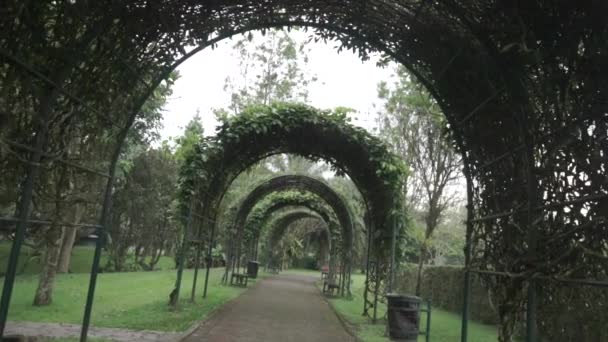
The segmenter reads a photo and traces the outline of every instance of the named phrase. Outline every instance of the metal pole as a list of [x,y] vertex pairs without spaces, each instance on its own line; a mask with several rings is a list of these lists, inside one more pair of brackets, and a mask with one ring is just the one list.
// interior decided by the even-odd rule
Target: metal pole
[[471,272],[469,270],[471,259],[471,245],[473,226],[472,220],[474,216],[473,205],[473,186],[472,179],[468,165],[465,160],[464,172],[467,184],[467,216],[465,242],[464,255],[465,253],[465,269],[464,274],[463,297],[461,336],[461,342],[467,342],[468,338],[468,324],[470,312]]
[[530,278],[528,287],[526,313],[526,342],[534,342],[538,341],[538,333],[536,321],[537,295],[537,288],[536,280]]
[[215,241],[215,222],[211,223],[212,228],[209,246],[208,248],[208,252],[206,260],[207,266],[205,278],[203,297],[204,298],[208,297],[207,296],[208,285],[210,272],[212,258],[212,254],[213,248]]
[[371,224],[369,224],[368,220],[365,220],[368,228],[368,241],[366,257],[366,268],[365,270],[366,276],[364,294],[364,308],[363,315],[368,315],[368,296],[369,289],[370,267],[370,256],[371,252],[372,234],[372,228],[373,228]]
[[390,262],[389,277],[388,282],[389,280],[387,291],[389,293],[393,292],[394,280],[395,274],[395,264],[396,242],[397,232],[396,223],[397,221],[395,215],[393,215],[392,220],[392,228],[390,258]]
[[41,149],[46,141],[46,132],[38,132],[36,139],[36,151],[32,156],[23,187],[22,197],[18,207],[18,221],[16,227],[15,237],[12,244],[8,262],[0,304],[0,337],[3,336],[8,314],[9,306],[17,270],[18,259],[25,236],[26,227],[30,214],[30,208],[33,195],[33,189],[35,181],[39,173],[39,164],[42,153]]
[[[17,207],[17,212],[15,216],[19,218],[16,227],[15,237],[12,244],[5,275],[4,284],[0,301],[0,338],[4,337],[4,332],[8,315],[9,306],[17,270],[17,264],[22,245],[25,238],[25,232],[30,214],[34,185],[40,171],[40,161],[43,154],[43,150],[48,141],[48,121],[50,114],[51,108],[59,93],[58,88],[54,87],[47,96],[42,99],[40,106],[41,110],[38,116],[38,131],[36,132],[34,148],[35,150],[32,154],[27,172],[26,178],[23,184],[21,198]],[[60,75],[59,79],[63,79],[65,73],[65,69]]]
[[374,271],[376,280],[374,291],[374,298],[373,313],[373,317],[372,322],[375,323],[377,322],[377,316],[378,296],[379,288],[380,284],[380,280],[379,271],[380,267],[379,262],[376,262]]
[[134,121],[136,115],[132,115],[125,126],[120,132],[117,141],[118,143],[113,153],[109,168],[108,176],[102,207],[102,211],[100,219],[100,223],[96,229],[97,238],[91,271],[87,296],[83,318],[80,340],[82,342],[86,341],[91,318],[92,308],[96,286],[97,276],[99,272],[99,267],[102,249],[104,245],[106,234],[106,228],[109,224],[109,220],[112,203],[112,194],[117,166],[121,151],[128,132]]
[[[528,248],[527,255],[529,259],[529,264],[532,265],[536,261],[537,255],[538,232],[535,223],[534,213],[538,202],[537,185],[537,181],[534,173],[535,169],[534,152],[534,142],[528,135],[528,130],[526,118],[522,109],[521,131],[527,147],[525,156],[527,165],[527,193],[528,197],[527,228],[527,237]],[[526,314],[526,342],[534,342],[538,341],[537,312],[537,285],[535,279],[530,278],[528,284]]]
[[201,241],[202,224],[200,225],[198,229],[198,240],[196,243],[196,247],[195,264],[191,294],[191,296],[190,300],[193,304],[195,301],[196,286],[197,282],[198,274],[200,260],[201,248],[200,244],[201,246],[202,239]]
[[431,302],[430,298],[427,302],[427,313],[426,332],[426,342],[430,342],[431,321]]

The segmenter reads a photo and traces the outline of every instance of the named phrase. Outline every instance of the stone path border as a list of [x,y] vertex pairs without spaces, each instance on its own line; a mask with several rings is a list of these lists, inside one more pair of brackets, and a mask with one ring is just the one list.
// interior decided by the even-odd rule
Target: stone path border
[[[106,328],[90,327],[88,337],[105,339],[120,342],[177,342],[181,340],[186,333],[153,331],[147,330],[133,330],[113,328]],[[16,335],[22,335],[30,337],[60,338],[71,337],[80,337],[81,326],[74,324],[53,323],[21,322],[9,321],[6,327],[5,336]]]

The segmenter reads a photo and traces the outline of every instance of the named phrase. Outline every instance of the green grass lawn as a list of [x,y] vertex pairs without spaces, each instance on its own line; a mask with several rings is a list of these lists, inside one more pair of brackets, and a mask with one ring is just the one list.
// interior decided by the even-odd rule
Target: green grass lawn
[[[70,273],[90,273],[93,258],[94,248],[91,246],[75,246],[72,252],[72,256],[70,264]],[[36,274],[40,272],[41,268],[41,258],[29,247],[23,245],[18,262],[18,274]],[[0,245],[0,274],[4,274],[7,266],[8,258],[10,252],[11,244],[3,241]],[[157,270],[169,270],[173,268],[175,264],[173,258],[162,256],[155,268]],[[103,267],[106,264],[107,254],[103,251],[100,265]]]
[[[185,270],[181,291],[180,309],[174,312],[169,311],[167,304],[177,274],[174,270],[147,272],[117,273],[99,274],[92,319],[93,326],[166,331],[184,331],[195,322],[204,318],[215,309],[242,293],[245,289],[220,285],[220,280],[224,268],[216,268],[211,271],[208,296],[205,300],[201,297],[204,280],[204,272],[199,272],[196,303],[189,302],[194,271]],[[53,304],[45,307],[33,307],[32,302],[38,279],[36,275],[25,275],[17,277],[9,312],[9,320],[43,322],[81,323],[89,278],[89,274],[63,274],[58,276],[55,287]]]
[[[366,317],[362,316],[363,304],[363,293],[365,276],[361,275],[353,275],[353,283],[351,289],[354,297],[350,299],[342,298],[333,298],[329,299],[331,304],[341,316],[354,326],[358,337],[367,342],[381,342],[389,341],[388,337],[384,337],[385,331],[385,323],[371,324]],[[432,308],[431,321],[431,341],[436,342],[453,342],[460,341],[461,320],[459,315],[445,311],[436,308]],[[469,325],[469,342],[486,342],[497,341],[497,332],[494,326],[470,322]],[[378,317],[383,317],[386,311],[386,307],[382,305],[378,305]],[[426,324],[426,314],[421,314],[421,325],[420,329],[424,331]],[[424,337],[420,336],[419,341],[424,341]]]

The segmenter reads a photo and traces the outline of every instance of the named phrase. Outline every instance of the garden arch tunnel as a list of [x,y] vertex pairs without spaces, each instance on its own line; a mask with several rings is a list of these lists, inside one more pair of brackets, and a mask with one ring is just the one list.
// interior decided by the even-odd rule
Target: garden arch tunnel
[[[345,236],[343,227],[341,222],[336,215],[332,205],[317,193],[306,188],[295,190],[290,187],[274,189],[258,202],[260,204],[253,207],[247,221],[242,223],[243,227],[242,229],[248,232],[252,240],[257,246],[257,238],[261,235],[261,231],[276,212],[291,207],[303,207],[319,215],[327,224],[330,232],[332,250],[332,257],[337,257],[334,253],[339,253],[341,257],[341,270],[340,279],[344,281],[339,288],[343,295],[345,290],[350,294],[350,285],[348,281],[350,278],[349,258],[350,254],[348,252],[352,250],[352,235],[349,237]],[[261,186],[265,187],[269,182],[263,182]],[[224,280],[228,279],[227,268]],[[234,220],[239,220],[237,215]],[[236,260],[240,260],[237,254]],[[334,270],[332,267],[332,275]]]
[[[237,231],[236,240],[236,246],[240,246],[240,244],[246,220],[254,206],[265,197],[274,192],[290,189],[300,190],[304,190],[315,194],[325,201],[333,210],[337,217],[342,228],[343,260],[343,267],[350,271],[350,262],[354,228],[350,210],[345,200],[326,183],[315,178],[303,175],[283,175],[275,177],[263,182],[254,188],[240,203],[235,217],[234,226]],[[238,260],[240,254],[238,248],[235,255]]]
[[[271,253],[276,250],[276,245],[281,239],[293,223],[306,218],[319,220],[320,222],[324,222],[322,218],[306,210],[298,209],[293,209],[280,214],[276,219],[272,221],[267,237],[267,250],[269,254],[268,258],[270,263],[272,263],[272,258]],[[328,234],[330,234],[325,221],[326,224],[320,229]],[[318,230],[318,227],[314,227],[314,230]]]
[[[361,193],[369,212],[370,224],[368,231],[368,256],[377,266],[367,273],[366,292],[371,294],[373,299],[366,301],[364,312],[376,302],[388,279],[389,266],[392,270],[391,255],[397,245],[393,227],[406,227],[398,222],[404,218],[397,208],[403,208],[402,182],[407,171],[405,165],[388,148],[383,142],[366,131],[349,124],[345,113],[341,111],[320,111],[304,104],[277,104],[270,106],[254,106],[247,109],[241,114],[231,118],[218,128],[216,136],[204,138],[189,154],[181,171],[180,196],[183,208],[189,207],[191,217],[193,210],[202,210],[197,216],[207,219],[210,241],[214,241],[216,223],[220,204],[229,186],[236,177],[262,158],[279,153],[290,153],[311,159],[324,159],[340,172],[348,174]],[[179,262],[178,274],[174,293],[179,294],[183,262]],[[199,229],[198,241],[202,240],[203,229]],[[209,258],[213,246],[210,242],[207,254]],[[191,231],[191,219],[184,236]],[[309,143],[302,144],[303,139]],[[209,276],[208,268],[205,277]]]
[[[94,226],[103,231],[107,225],[113,179],[122,143],[144,102],[175,67],[201,49],[237,33],[279,26],[312,26],[322,38],[338,39],[348,48],[357,49],[364,56],[370,49],[382,52],[408,67],[430,90],[444,110],[455,139],[464,156],[468,184],[467,273],[495,270],[495,292],[528,291],[529,340],[537,340],[536,283],[540,276],[554,282],[559,270],[577,275],[572,281],[602,277],[598,267],[606,250],[605,206],[608,187],[603,180],[608,141],[604,138],[608,122],[605,100],[608,84],[603,76],[608,68],[607,23],[600,13],[606,13],[608,4],[601,2],[552,2],[536,1],[511,5],[495,0],[456,2],[342,0],[336,3],[324,1],[167,1],[143,4],[136,2],[72,2],[54,3],[12,1],[7,3],[0,26],[0,57],[3,61],[2,84],[24,86],[32,92],[1,95],[11,116],[18,112],[33,112],[31,133],[10,142],[5,134],[3,141],[22,153],[28,162],[16,217],[4,220],[16,223],[16,237],[9,259],[0,309],[0,335],[4,330],[20,246],[30,215],[33,191],[42,158],[48,156],[49,148],[60,145],[53,133],[53,116],[57,113],[76,112],[69,124],[75,127],[86,122],[112,122],[120,128],[115,147],[108,157],[108,173],[82,168],[108,179],[100,222]],[[97,272],[94,265],[83,323],[83,337],[88,327]],[[512,304],[507,297],[496,299],[514,309],[503,312],[506,317],[521,317],[522,298]],[[50,20],[60,35],[40,35],[37,30]],[[577,243],[585,246],[566,257],[559,255],[559,249]],[[559,235],[549,246],[538,242]],[[199,47],[188,52],[184,47],[194,45]],[[551,289],[544,289],[548,301]],[[53,20],[59,17],[75,20]]]
[[[338,245],[340,238],[339,233],[335,232],[339,229],[339,224],[332,213],[323,206],[313,205],[306,200],[295,200],[291,199],[290,201],[282,202],[281,201],[274,203],[270,206],[264,208],[263,213],[250,227],[256,229],[255,247],[251,247],[249,252],[256,260],[258,249],[258,245],[262,243],[258,240],[268,233],[263,229],[272,226],[273,220],[287,212],[297,210],[310,212],[315,215],[325,224],[328,233],[329,245],[334,246]],[[230,268],[238,268],[238,259],[235,257],[230,257],[235,260],[232,265],[227,265],[225,279],[227,279],[227,275]],[[314,200],[320,200],[318,198]]]

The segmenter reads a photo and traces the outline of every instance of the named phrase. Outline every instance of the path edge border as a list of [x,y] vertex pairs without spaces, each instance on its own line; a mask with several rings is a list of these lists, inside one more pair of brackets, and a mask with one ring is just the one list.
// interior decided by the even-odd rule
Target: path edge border
[[356,325],[350,322],[337,311],[337,310],[323,293],[319,287],[319,283],[317,280],[316,286],[319,291],[319,295],[327,305],[331,308],[332,312],[336,315],[340,323],[348,334],[352,336],[356,342],[364,342],[364,340],[359,337],[356,333]]

